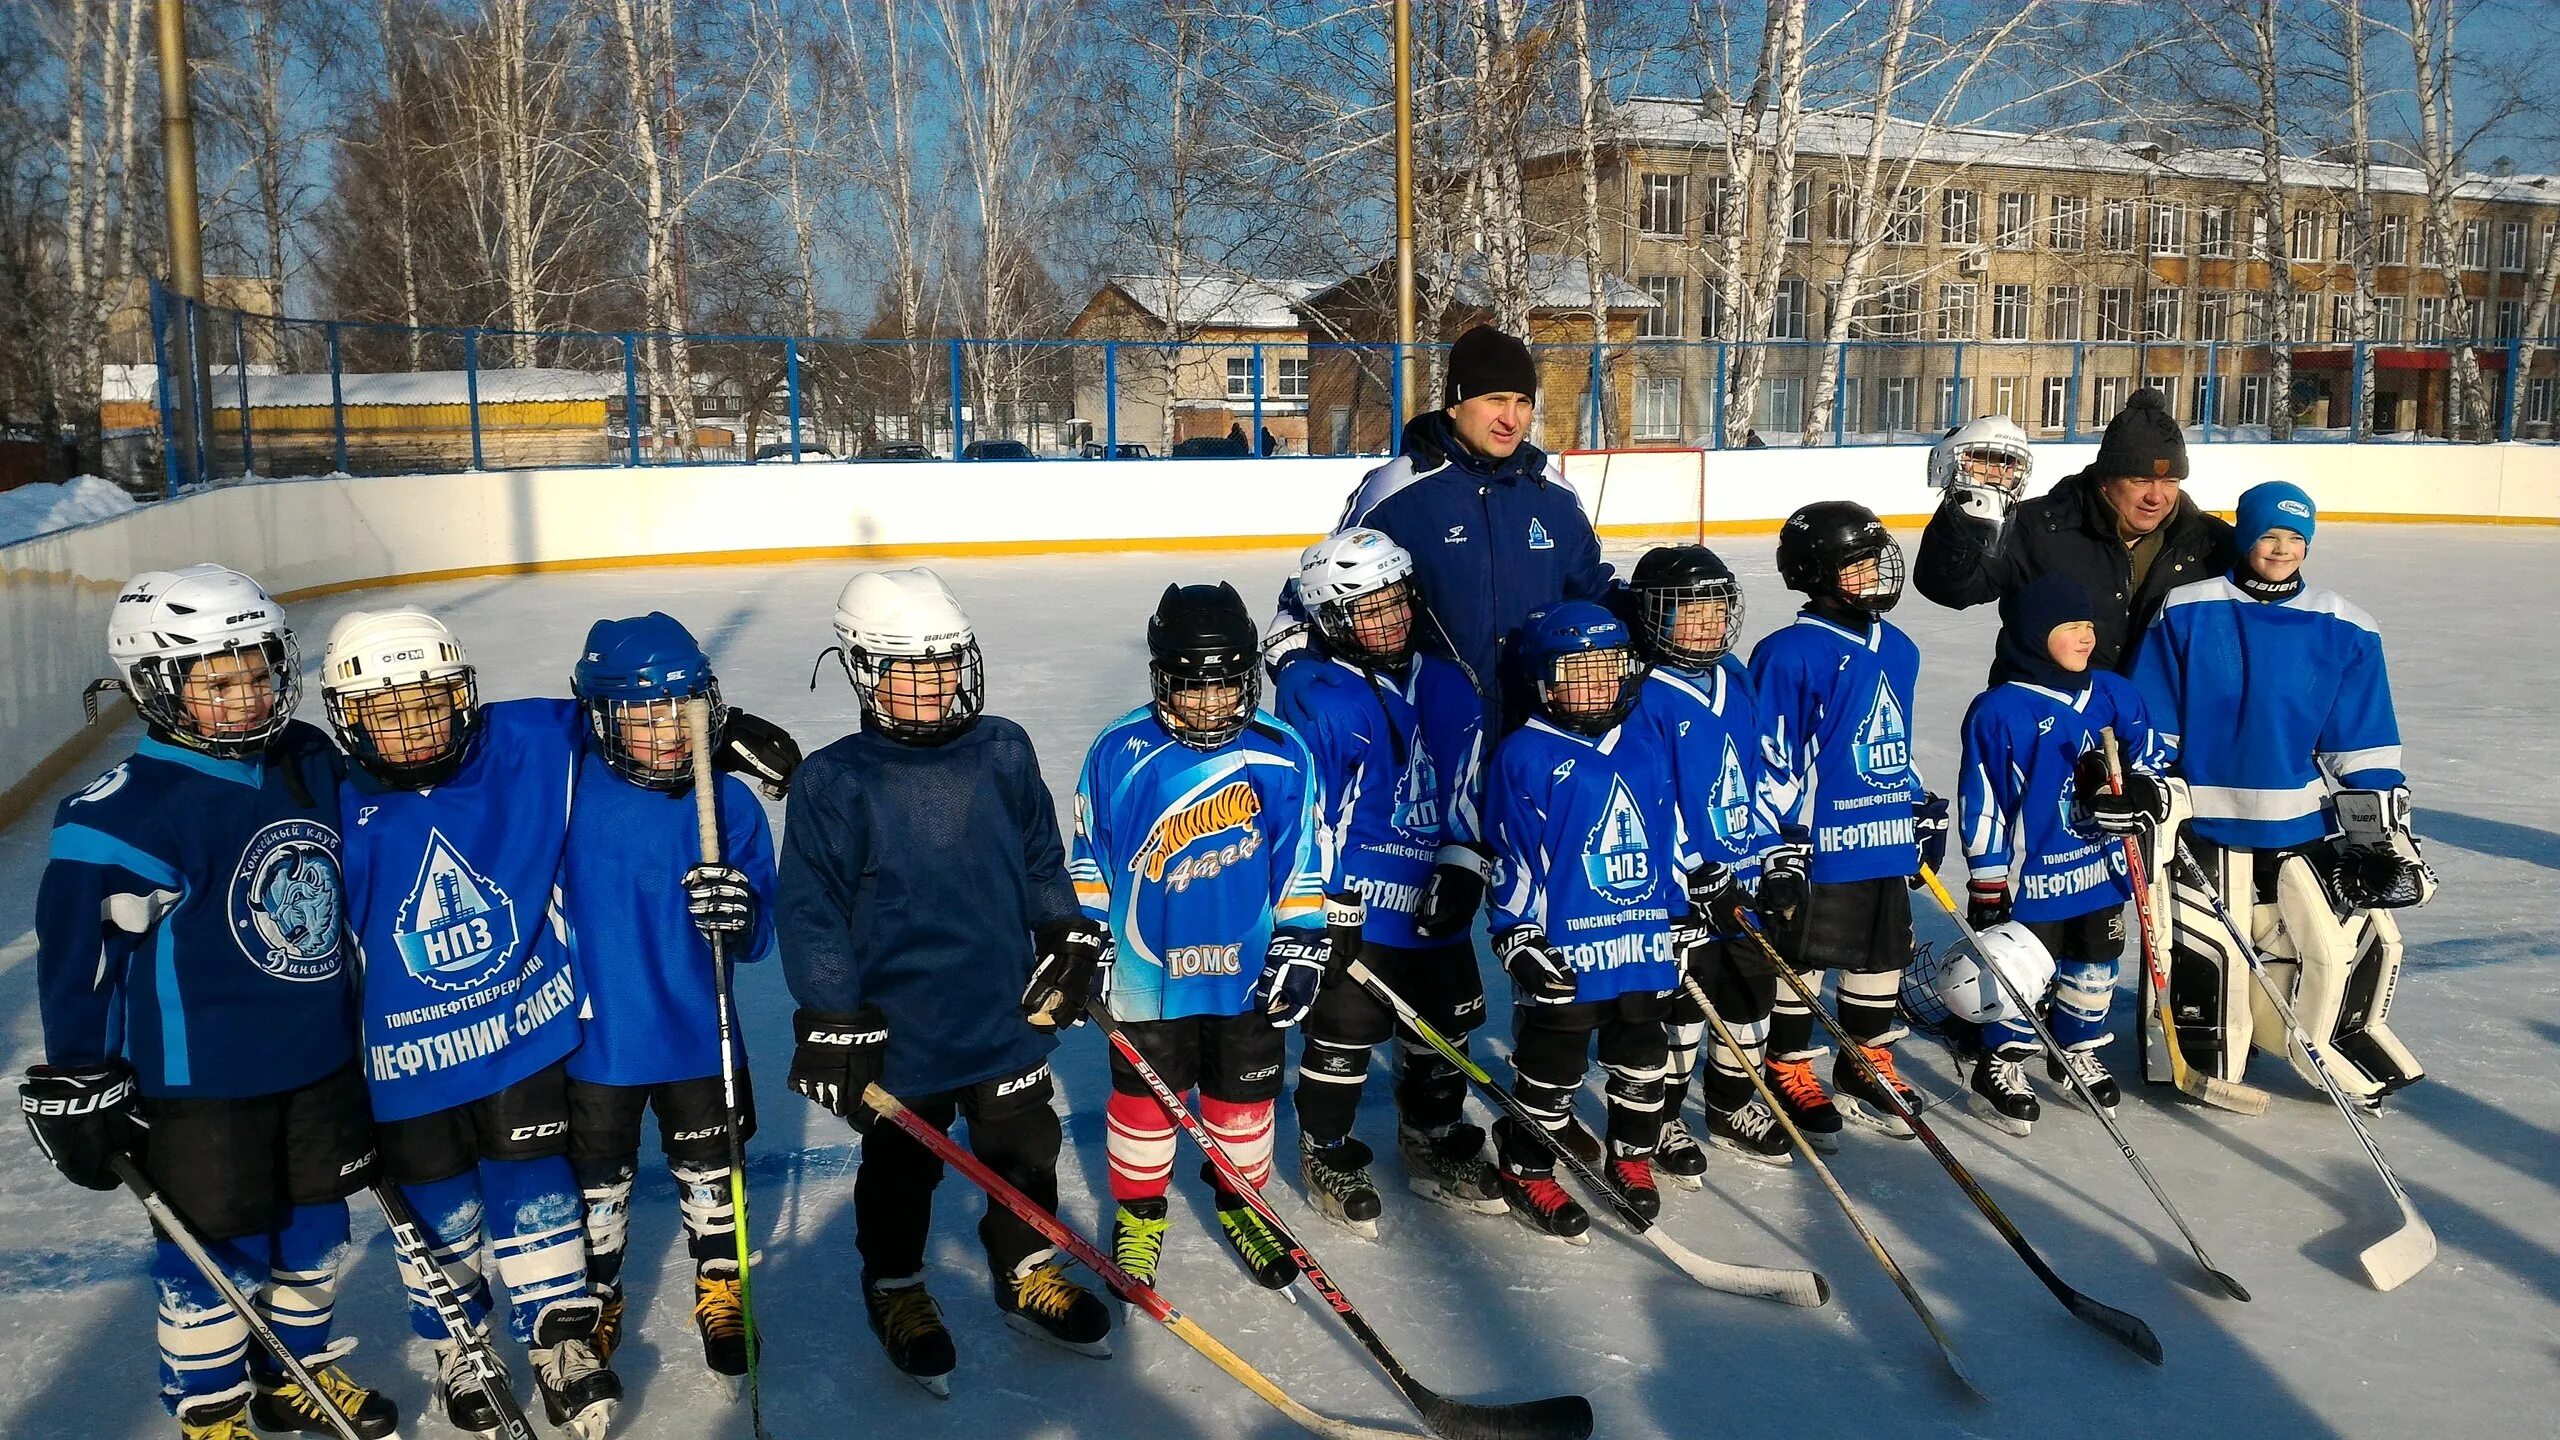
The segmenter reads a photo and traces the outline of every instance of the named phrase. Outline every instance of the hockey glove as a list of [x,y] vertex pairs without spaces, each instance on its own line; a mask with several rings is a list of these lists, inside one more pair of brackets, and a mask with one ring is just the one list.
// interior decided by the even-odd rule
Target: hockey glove
[[2011,898],[2005,876],[1978,873],[1969,877],[1967,886],[1968,902],[1967,924],[1978,931],[2004,923],[2011,918]]
[[2138,770],[2123,771],[2121,794],[2114,791],[2104,751],[2094,750],[2083,753],[2074,764],[2072,828],[2085,831],[2092,830],[2111,836],[2137,835],[2166,823],[2171,807],[2169,787],[2160,778]]
[[687,907],[696,928],[707,937],[734,939],[747,935],[754,926],[756,900],[746,873],[725,865],[699,865],[686,872],[681,883],[687,895]]
[[771,799],[784,800],[792,776],[803,759],[799,745],[784,728],[743,710],[731,708],[714,754],[714,767],[721,772],[741,774],[755,784]]
[[[1688,902],[1699,923],[1706,925],[1714,934],[1739,935],[1744,927],[1744,913],[1750,901],[1732,868],[1719,862],[1707,862],[1689,875],[1686,886]],[[1683,922],[1675,920],[1675,928]]]
[[1069,1029],[1083,1021],[1092,996],[1094,980],[1111,940],[1107,928],[1082,916],[1044,923],[1034,929],[1036,964],[1020,1001],[1022,1013],[1033,1028],[1051,1032],[1063,1022]]
[[1570,962],[1551,944],[1543,931],[1535,925],[1522,925],[1495,937],[1494,948],[1502,966],[1530,1003],[1570,1004],[1578,995],[1578,983]]
[[133,1108],[135,1093],[132,1071],[120,1062],[100,1065],[68,1067],[36,1066],[28,1070],[21,1086],[22,1107],[28,1128],[42,1154],[72,1183],[96,1191],[114,1190],[120,1184],[109,1164],[110,1158],[139,1144],[142,1125]]
[[832,1113],[848,1118],[856,1131],[868,1134],[875,1115],[861,1099],[866,1088],[880,1079],[885,1067],[886,1021],[877,1007],[869,1006],[847,1015],[796,1008],[793,1021],[797,1043],[788,1076],[789,1087]]
[[2411,806],[2406,786],[2389,790],[2341,789],[2332,796],[2342,833],[2336,880],[2342,901],[2360,909],[2391,909],[2421,906],[2431,899],[2438,882],[2422,857],[2417,838],[2409,830]]
[[[1951,829],[1948,802],[1944,797],[1925,791],[1914,807],[1915,832],[1920,867],[1934,873],[1944,865]],[[1916,872],[1908,880],[1909,889],[1923,889],[1924,883]]]
[[1811,846],[1802,839],[1803,831],[1790,831],[1789,838],[1763,852],[1760,879],[1753,906],[1765,928],[1779,932],[1795,925],[1801,918],[1809,899],[1809,868],[1812,855]]
[[1426,883],[1413,926],[1418,937],[1428,940],[1444,940],[1465,934],[1472,924],[1493,875],[1493,858],[1480,847],[1460,842],[1441,845],[1436,857],[1435,866]]
[[1332,945],[1329,938],[1319,933],[1286,929],[1276,934],[1267,947],[1265,965],[1252,991],[1251,1003],[1264,1013],[1274,1027],[1284,1029],[1298,1024],[1313,1006],[1325,972]]
[[2004,522],[2018,500],[2018,492],[1993,483],[1958,481],[1947,486],[1945,503],[1972,517],[1998,525]]

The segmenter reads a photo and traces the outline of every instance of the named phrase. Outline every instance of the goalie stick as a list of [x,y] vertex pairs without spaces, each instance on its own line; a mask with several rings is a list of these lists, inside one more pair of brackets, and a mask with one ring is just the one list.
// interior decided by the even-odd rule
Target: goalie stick
[[2330,1072],[2325,1052],[2300,1026],[2288,1000],[2265,967],[2265,961],[2229,911],[2219,890],[2181,837],[2175,841],[2177,861],[2187,869],[2194,884],[2205,894],[2216,916],[2248,964],[2260,988],[2286,1026],[2291,1043],[2302,1048],[2325,1091],[2350,1126],[2403,1215],[2403,1226],[2361,1252],[2359,1258],[2373,1287],[2386,1292],[2397,1288],[2431,1263],[2437,1252],[2437,1238],[2401,1185],[2378,1144]]
[[[1635,1210],[1619,1187],[1580,1158],[1569,1144],[1550,1142],[1556,1157],[1590,1190],[1603,1198],[1620,1219],[1697,1283],[1720,1292],[1813,1308],[1826,1304],[1831,1294],[1827,1281],[1816,1271],[1741,1265],[1707,1259],[1670,1238],[1659,1225]],[[1395,1012],[1400,1023],[1464,1074],[1493,1103],[1531,1136],[1547,1136],[1542,1124],[1484,1070],[1413,1011],[1410,1005],[1356,958],[1348,968],[1349,975]]]

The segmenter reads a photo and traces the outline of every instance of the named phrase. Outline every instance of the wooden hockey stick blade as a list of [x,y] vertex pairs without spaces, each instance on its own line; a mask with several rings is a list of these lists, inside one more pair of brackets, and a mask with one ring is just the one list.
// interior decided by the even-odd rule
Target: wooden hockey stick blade
[[1392,1436],[1410,1440],[1411,1432],[1374,1427],[1321,1414],[1298,1402],[1183,1313],[1169,1310],[1160,1321],[1211,1362],[1301,1428],[1331,1440],[1385,1440]]
[[2397,1288],[2431,1263],[2437,1254],[2437,1240],[2431,1228],[2404,1195],[2399,1201],[2405,1222],[2401,1228],[2362,1252],[2359,1257],[2370,1282],[2377,1290],[2387,1292]]
[[1691,1278],[1707,1288],[1739,1296],[1768,1299],[1803,1307],[1820,1307],[1828,1302],[1831,1292],[1826,1279],[1812,1270],[1748,1266],[1712,1260],[1691,1251],[1670,1237],[1656,1224],[1642,1231],[1643,1237]]
[[2258,1088],[2207,1075],[2189,1066],[2179,1077],[2177,1089],[2200,1102],[2237,1113],[2255,1116],[2264,1114],[2271,1103],[2271,1094]]

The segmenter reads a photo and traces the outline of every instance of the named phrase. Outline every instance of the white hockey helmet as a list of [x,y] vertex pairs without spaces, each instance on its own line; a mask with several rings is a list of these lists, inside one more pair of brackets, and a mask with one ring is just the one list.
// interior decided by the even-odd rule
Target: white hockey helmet
[[[108,650],[137,709],[151,726],[187,747],[233,759],[259,753],[290,723],[300,695],[298,648],[281,608],[252,577],[216,564],[202,563],[178,570],[145,572],[124,583],[110,611]],[[188,672],[201,660],[226,654],[244,657],[237,671],[247,683],[242,691],[199,695],[199,703],[215,705],[227,713],[223,720],[205,724],[189,713],[183,697]],[[262,657],[266,674],[257,677],[250,655]]]
[[[1297,599],[1317,630],[1333,649],[1350,657],[1401,665],[1411,654],[1414,616],[1411,555],[1381,531],[1355,526],[1311,544],[1302,552],[1297,579]],[[1386,645],[1364,643],[1358,632],[1362,622],[1374,620],[1400,602],[1404,612],[1403,632]]]
[[322,689],[331,728],[352,758],[383,782],[405,788],[423,788],[447,778],[460,766],[477,713],[476,671],[460,642],[440,619],[414,606],[384,611],[351,611],[332,626],[323,666]]
[[[1938,441],[1930,453],[1927,483],[1931,488],[1942,490],[1959,483],[1992,484],[2014,497],[2023,492],[2032,475],[2034,457],[2025,431],[2006,415],[1997,413],[1970,420]],[[1968,474],[1963,462],[1968,458],[2006,469],[2006,473],[1978,479]]]
[[983,712],[984,664],[971,622],[950,589],[931,568],[916,567],[858,573],[840,591],[833,619],[843,665],[861,703],[866,723],[890,738],[913,744],[938,744],[965,732]]
[[2046,947],[2024,924],[2013,920],[1981,929],[1941,951],[1921,950],[1904,974],[1900,991],[1904,1008],[1927,1028],[1942,1029],[1951,1018],[1983,1026],[2024,1016],[1999,981],[2002,976],[2030,1005],[2041,999],[2054,980],[2055,962]]

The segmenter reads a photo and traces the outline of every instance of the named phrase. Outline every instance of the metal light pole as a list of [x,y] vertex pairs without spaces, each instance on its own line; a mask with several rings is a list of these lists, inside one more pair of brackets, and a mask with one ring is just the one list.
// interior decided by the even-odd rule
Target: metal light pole
[[[184,0],[162,0],[156,9],[166,191],[164,206],[170,262],[169,288],[188,303],[203,300],[201,236]],[[175,305],[167,357],[182,419],[181,433],[164,436],[164,444],[181,447],[188,482],[203,481],[204,398],[209,388],[209,362],[196,332],[200,315],[194,303]]]
[[[1410,0],[1393,0],[1393,69],[1397,222],[1396,256],[1398,365],[1395,380],[1402,414],[1409,417],[1415,413],[1416,311],[1413,184],[1414,168]],[[1397,437],[1388,438],[1392,448]]]

